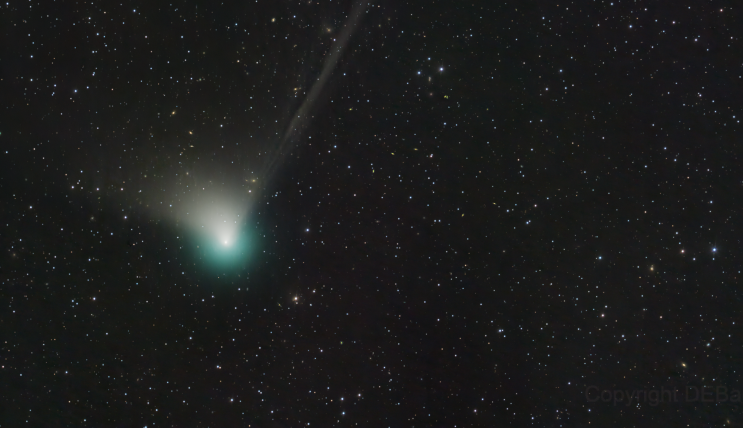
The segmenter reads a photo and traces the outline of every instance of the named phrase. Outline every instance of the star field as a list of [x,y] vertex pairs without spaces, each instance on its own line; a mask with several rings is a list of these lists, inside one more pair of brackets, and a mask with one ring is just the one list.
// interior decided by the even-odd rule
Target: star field
[[0,185],[0,383],[0,426],[259,427],[740,426],[741,357],[739,277],[740,217],[743,183],[739,170],[742,75],[741,13],[735,3],[618,1],[545,2],[192,1],[124,3],[69,0],[2,2]]

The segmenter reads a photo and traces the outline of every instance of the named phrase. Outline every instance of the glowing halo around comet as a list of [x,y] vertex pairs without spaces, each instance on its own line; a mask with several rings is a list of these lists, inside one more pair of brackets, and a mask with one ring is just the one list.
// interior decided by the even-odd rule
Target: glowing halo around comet
[[[181,149],[181,156],[186,149],[190,155],[182,157],[186,162],[171,163],[172,170],[155,170],[148,181],[147,174],[142,174],[140,184],[145,193],[140,190],[134,202],[142,203],[158,217],[173,219],[178,227],[185,225],[189,231],[187,240],[193,240],[186,248],[197,249],[194,261],[188,265],[197,266],[201,260],[210,262],[217,272],[234,271],[245,268],[250,264],[252,256],[258,255],[256,244],[259,236],[266,236],[258,231],[258,222],[251,223],[247,216],[252,202],[260,200],[261,189],[265,190],[279,170],[284,161],[300,144],[300,137],[314,116],[314,109],[350,41],[351,37],[365,14],[369,2],[356,0],[340,34],[336,37],[325,58],[320,75],[311,85],[309,92],[293,115],[282,136],[275,140],[271,138],[269,151],[261,149],[257,154],[266,156],[250,158],[243,146],[228,144],[232,149],[219,157],[213,152],[208,157],[213,163],[206,162],[199,154],[206,156],[216,144],[202,139],[204,149],[200,152],[193,144]],[[152,185],[152,177],[174,177],[171,182]],[[249,146],[260,147],[260,142],[253,141]],[[154,156],[153,162],[156,168],[158,156]],[[191,140],[198,145],[198,138],[194,136]],[[258,178],[261,184],[254,184]]]
[[209,236],[201,236],[197,245],[199,255],[213,267],[221,269],[239,269],[246,266],[250,260],[251,250],[251,240],[244,225],[228,238]]
[[249,263],[254,243],[254,236],[249,230],[248,216],[248,201],[227,192],[214,195],[200,195],[184,205],[185,214],[180,217],[181,221],[192,233],[193,244],[192,248],[196,248],[197,257],[213,267],[222,270],[232,270],[244,268]]

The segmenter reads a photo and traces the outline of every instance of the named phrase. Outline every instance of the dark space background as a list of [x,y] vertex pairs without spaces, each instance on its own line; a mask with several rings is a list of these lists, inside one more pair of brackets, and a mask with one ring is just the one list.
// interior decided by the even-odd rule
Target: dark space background
[[[14,1],[0,4],[0,169],[0,427],[296,427],[300,426],[431,427],[741,426],[740,405],[732,394],[741,384],[740,222],[743,179],[739,170],[743,73],[742,8],[734,2],[609,1],[555,2],[372,1],[313,110],[313,118],[271,178],[260,172],[312,84],[321,73],[325,56],[354,4],[348,1]],[[257,182],[251,206],[252,255],[233,266],[210,266],[185,237],[189,232],[160,206],[171,205],[186,172],[200,173],[227,187]],[[650,391],[728,388],[708,403],[683,396],[661,403],[596,401],[600,390]]]

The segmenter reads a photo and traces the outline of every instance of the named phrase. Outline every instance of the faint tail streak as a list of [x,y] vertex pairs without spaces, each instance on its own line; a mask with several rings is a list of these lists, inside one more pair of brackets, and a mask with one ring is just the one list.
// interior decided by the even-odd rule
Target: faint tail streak
[[311,88],[308,95],[294,115],[272,159],[266,166],[266,172],[263,176],[265,184],[273,174],[283,158],[289,154],[296,144],[295,140],[309,121],[309,113],[332,73],[347,46],[349,41],[367,6],[367,0],[363,0],[356,3],[349,16],[339,37],[335,41],[325,60],[321,74]]

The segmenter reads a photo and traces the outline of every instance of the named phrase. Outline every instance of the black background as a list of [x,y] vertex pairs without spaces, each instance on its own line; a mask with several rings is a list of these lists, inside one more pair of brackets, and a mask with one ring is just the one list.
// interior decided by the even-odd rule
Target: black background
[[[739,404],[725,402],[605,403],[586,396],[587,387],[649,391],[704,386],[741,390],[739,262],[741,189],[738,158],[741,110],[741,14],[731,2],[390,2],[371,3],[289,157],[272,151],[323,66],[323,61],[353,5],[348,1],[260,1],[252,2],[8,2],[1,5],[0,227],[3,255],[0,265],[0,418],[2,426],[275,426],[739,426]],[[250,226],[257,232],[250,261],[223,273],[207,265],[184,239],[184,227],[153,206],[172,202],[178,174],[196,171],[229,185],[258,179]],[[271,158],[281,160],[277,174],[262,178],[261,167]]]

